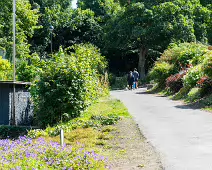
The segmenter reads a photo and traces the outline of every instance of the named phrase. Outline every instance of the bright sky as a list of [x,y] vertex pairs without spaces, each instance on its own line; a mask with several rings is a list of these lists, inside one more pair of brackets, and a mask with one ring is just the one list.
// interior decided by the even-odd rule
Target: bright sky
[[73,0],[72,2],[72,6],[73,8],[77,8],[77,4],[76,6],[77,0]]

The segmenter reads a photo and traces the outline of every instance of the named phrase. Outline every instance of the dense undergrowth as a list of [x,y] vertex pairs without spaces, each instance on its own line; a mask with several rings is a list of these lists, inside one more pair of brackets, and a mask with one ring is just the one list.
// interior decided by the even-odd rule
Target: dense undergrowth
[[[79,118],[75,118],[65,123],[61,123],[55,126],[44,129],[28,130],[27,136],[22,136],[15,140],[5,139],[0,140],[0,146],[1,160],[0,169],[62,169],[66,170],[71,169],[108,169],[109,167],[107,161],[112,153],[106,151],[111,147],[107,144],[107,140],[114,138],[109,132],[116,130],[113,125],[120,119],[123,117],[130,117],[130,116],[127,110],[121,102],[117,100],[113,100],[109,98],[102,98],[90,106]],[[65,144],[62,148],[60,145],[60,139],[59,132],[62,127],[64,130]]]
[[212,51],[209,50],[207,46],[201,44],[191,43],[183,43],[178,45],[174,44],[169,47],[156,62],[154,67],[151,70],[148,77],[155,85],[151,91],[162,91],[162,93],[171,96],[172,99],[177,100],[183,99],[186,103],[195,105],[197,107],[202,108],[206,108],[207,110],[211,110],[212,106],[211,98],[212,94]]

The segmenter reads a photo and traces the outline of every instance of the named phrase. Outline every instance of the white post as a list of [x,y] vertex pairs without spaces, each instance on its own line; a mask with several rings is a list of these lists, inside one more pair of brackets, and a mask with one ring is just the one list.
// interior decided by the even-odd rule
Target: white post
[[12,109],[13,125],[16,125],[16,121],[15,116],[16,118],[15,111],[15,90],[16,74],[15,66],[16,62],[15,60],[16,52],[16,0],[13,0],[13,94]]
[[63,148],[64,145],[64,132],[62,128],[61,127],[60,134],[60,143]]

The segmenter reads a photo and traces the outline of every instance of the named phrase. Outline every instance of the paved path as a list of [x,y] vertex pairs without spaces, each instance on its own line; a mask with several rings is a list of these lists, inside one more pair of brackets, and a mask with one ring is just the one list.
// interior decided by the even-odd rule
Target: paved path
[[139,126],[141,130],[144,135],[148,140],[156,149],[160,153],[163,164],[166,170],[212,170],[212,113],[192,109],[185,106],[181,103],[177,101],[172,101],[165,97],[161,97],[154,95],[145,93],[146,89],[142,88],[137,90],[131,91],[112,91],[111,95],[121,100],[125,104]]

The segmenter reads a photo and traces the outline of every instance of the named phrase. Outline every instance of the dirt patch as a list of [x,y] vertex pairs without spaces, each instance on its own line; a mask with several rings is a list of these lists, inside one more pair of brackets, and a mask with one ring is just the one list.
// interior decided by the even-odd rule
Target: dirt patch
[[112,158],[109,162],[110,165],[112,170],[141,170],[139,169],[146,170],[162,170],[163,168],[158,153],[156,153],[154,149],[141,133],[137,125],[132,118],[122,118],[115,126],[117,130],[116,130],[110,133],[115,137],[107,142],[111,148],[110,149],[113,154]]

